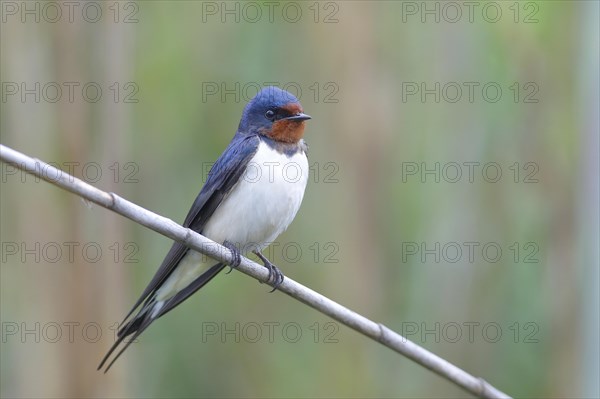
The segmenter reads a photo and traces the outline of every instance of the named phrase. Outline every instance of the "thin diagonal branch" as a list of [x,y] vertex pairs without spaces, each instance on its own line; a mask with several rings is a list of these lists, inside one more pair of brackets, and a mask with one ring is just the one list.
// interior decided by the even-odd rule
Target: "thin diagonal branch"
[[[471,394],[486,398],[505,398],[510,397],[482,379],[472,375],[396,333],[383,325],[375,322],[286,277],[278,289],[295,299],[399,353],[452,382]],[[187,228],[183,227],[171,220],[143,208],[112,193],[107,193],[41,161],[0,145],[0,159],[5,162],[115,212],[221,262],[229,263],[234,259],[230,250]],[[268,271],[262,266],[242,256],[238,270],[264,283],[268,277]]]

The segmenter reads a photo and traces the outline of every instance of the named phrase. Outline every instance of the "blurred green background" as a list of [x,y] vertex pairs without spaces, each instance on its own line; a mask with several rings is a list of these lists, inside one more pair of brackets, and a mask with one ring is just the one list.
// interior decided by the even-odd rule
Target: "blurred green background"
[[[395,330],[509,394],[520,397],[598,397],[598,1],[506,2],[219,2],[175,1],[64,3],[2,1],[0,143],[63,168],[105,190],[111,191],[181,223],[211,166],[234,134],[244,105],[259,87],[272,83],[296,93],[311,119],[306,130],[312,174],[298,218],[268,254],[286,275]],[[170,240],[2,163],[1,208],[1,397],[462,397],[467,394],[432,373],[297,302],[237,272],[219,275],[211,284],[149,328],[105,376],[95,368],[114,339],[115,328],[150,279],[171,244]]]

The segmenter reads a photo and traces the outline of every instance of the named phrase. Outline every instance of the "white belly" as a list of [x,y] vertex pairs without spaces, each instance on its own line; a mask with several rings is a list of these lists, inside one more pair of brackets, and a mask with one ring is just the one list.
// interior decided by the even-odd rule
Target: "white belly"
[[273,150],[266,144],[261,142],[255,156],[249,163],[245,173],[237,184],[213,214],[203,231],[205,236],[219,243],[227,240],[239,246],[243,252],[264,248],[285,230],[291,223],[300,207],[308,179],[308,162],[305,154],[300,152],[290,157]]
[[[267,145],[261,142],[254,158],[250,161],[245,173],[209,219],[202,233],[207,237],[220,244],[227,240],[236,245],[244,253],[250,251],[263,249],[276,239],[291,223],[300,207],[308,179],[308,161],[305,153],[298,153],[291,157],[278,153]],[[163,301],[173,296],[188,285],[217,262],[195,251],[189,251],[177,267],[157,292],[157,301]]]

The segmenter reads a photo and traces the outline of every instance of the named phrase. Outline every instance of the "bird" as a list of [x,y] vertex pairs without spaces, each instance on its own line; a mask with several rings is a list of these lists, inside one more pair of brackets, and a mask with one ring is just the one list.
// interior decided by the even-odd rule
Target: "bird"
[[[245,106],[236,132],[228,146],[210,169],[208,176],[185,219],[183,225],[232,250],[234,260],[229,271],[240,265],[241,255],[251,251],[258,256],[269,272],[267,283],[273,284],[274,290],[283,282],[284,274],[260,252],[285,231],[295,217],[300,207],[308,180],[309,169],[307,155],[308,146],[303,138],[306,123],[311,117],[304,112],[299,100],[293,94],[274,86],[268,86],[261,89]],[[157,319],[176,307],[215,277],[226,265],[191,249],[176,241],[172,246],[152,279],[121,324],[115,341],[98,366],[98,370],[102,369],[117,348],[122,347],[107,365],[105,374],[132,342]]]

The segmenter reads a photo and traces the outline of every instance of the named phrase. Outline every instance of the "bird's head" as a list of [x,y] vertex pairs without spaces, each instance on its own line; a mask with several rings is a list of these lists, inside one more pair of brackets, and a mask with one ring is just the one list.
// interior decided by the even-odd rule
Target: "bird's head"
[[238,131],[245,134],[259,134],[270,138],[276,141],[288,143],[296,143],[302,138],[305,126],[305,121],[312,118],[304,113],[302,107],[298,99],[290,93],[277,87],[269,86],[261,90],[246,106],[243,112]]

